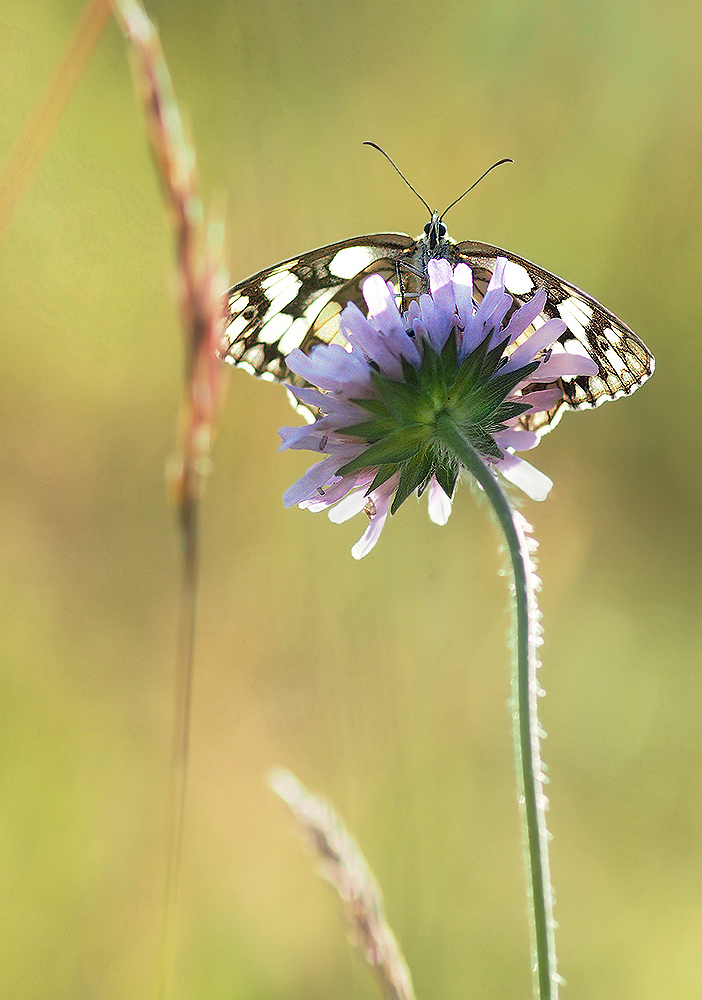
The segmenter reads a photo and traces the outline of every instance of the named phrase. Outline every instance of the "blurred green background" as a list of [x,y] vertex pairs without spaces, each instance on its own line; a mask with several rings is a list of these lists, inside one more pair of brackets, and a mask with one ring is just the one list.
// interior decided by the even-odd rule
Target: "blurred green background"
[[[151,2],[196,148],[206,200],[227,207],[231,282],[302,250],[369,231],[421,231],[427,213],[379,155],[359,144],[368,137],[384,145],[429,203],[443,209],[498,157],[514,157],[450,213],[450,233],[506,246],[583,286],[625,319],[657,354],[658,372],[636,396],[582,415],[568,415],[533,457],[556,484],[547,503],[522,505],[539,538],[544,629],[541,708],[551,799],[552,862],[564,996],[589,1000],[685,1000],[702,996],[702,684],[698,322],[694,313],[702,263],[702,17],[698,4],[469,2],[300,3]],[[342,526],[282,505],[281,494],[307,465],[304,454],[277,455],[277,428],[296,421],[281,389],[234,370],[202,516],[202,555],[189,785],[174,999],[376,997],[372,976],[348,947],[337,901],[294,835],[292,820],[265,783],[270,768],[283,765],[331,800],[359,841],[384,890],[388,915],[410,964],[419,998],[529,998],[529,946],[509,714],[509,600],[497,535],[482,504],[463,486],[446,529],[430,524],[424,503],[406,503],[368,559],[355,564],[348,551],[365,527],[363,516]],[[162,903],[179,569],[178,539],[164,489],[164,465],[174,445],[183,351],[171,291],[172,244],[120,36],[110,23],[6,236],[0,275],[2,362],[1,500],[2,806],[0,820],[0,983],[7,998],[134,998],[151,995]],[[46,85],[80,10],[79,2],[5,0],[0,18],[3,159]]]

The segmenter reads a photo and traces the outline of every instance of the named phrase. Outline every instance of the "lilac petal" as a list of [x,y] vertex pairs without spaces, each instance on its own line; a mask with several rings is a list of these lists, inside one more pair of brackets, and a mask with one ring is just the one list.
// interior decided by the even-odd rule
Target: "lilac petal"
[[349,302],[344,309],[341,315],[341,332],[349,340],[353,339],[365,353],[371,353],[378,336],[376,331],[355,303]]
[[[319,453],[333,454],[337,457],[339,466],[351,460],[361,453],[367,445],[366,441],[359,437],[346,434],[339,434],[335,425],[331,424],[331,418],[326,418],[318,421],[313,425],[304,425],[298,428],[282,428],[279,432],[284,441],[278,451],[291,450],[308,450]],[[328,419],[330,423],[327,430],[324,426]]]
[[355,543],[351,550],[351,554],[354,559],[359,560],[369,553],[375,546],[380,536],[383,527],[387,518],[388,511],[386,510],[383,514],[377,513],[371,520],[366,530],[357,543]]
[[493,333],[491,339],[492,346],[505,340],[505,333],[503,327],[503,322],[508,310],[513,306],[513,298],[504,292],[492,311],[490,318],[490,324],[493,328]]
[[429,277],[430,287],[433,299],[438,308],[447,316],[452,325],[456,310],[456,302],[453,281],[453,273],[449,261],[442,259],[431,259],[426,266]]
[[[392,345],[387,338],[379,334],[370,324],[362,313],[354,303],[348,303],[343,312],[342,332],[354,349],[358,348],[363,355],[375,362],[378,366],[390,379],[401,379],[402,369],[397,353],[392,349]],[[403,328],[403,341],[409,340]]]
[[[349,404],[341,400],[341,405],[333,412],[319,418],[312,424],[297,426],[287,426],[279,429],[279,434],[284,441],[279,450],[296,447],[301,447],[298,442],[303,439],[311,443],[307,446],[312,450],[324,451],[329,449],[318,446],[324,439],[328,441],[331,435],[335,435],[339,429],[350,426],[368,418],[363,410],[353,404]],[[347,442],[353,438],[346,438]],[[331,400],[332,396],[325,397]]]
[[375,506],[376,512],[371,518],[368,526],[360,540],[352,547],[351,552],[353,558],[360,559],[370,552],[377,542],[387,517],[395,490],[399,481],[399,475],[392,477],[378,489],[373,491],[370,496]]
[[353,495],[358,491],[366,489],[372,480],[366,476],[354,474],[337,479],[324,489],[324,496],[320,495],[298,505],[314,512],[325,510],[329,510],[330,519],[334,520],[332,515],[338,507],[332,506],[343,504],[348,496]]
[[333,391],[348,388],[349,383],[360,386],[371,385],[367,365],[363,359],[337,344],[318,345],[307,355],[298,348],[294,349],[286,358],[286,363],[291,370],[319,388]]
[[330,456],[314,465],[294,484],[284,493],[283,500],[286,507],[292,506],[312,499],[319,490],[330,484],[338,482],[339,477],[335,476],[335,471],[339,466],[338,456]]
[[367,418],[367,413],[362,407],[339,395],[330,393],[322,394],[323,403],[319,408],[326,415],[317,422],[323,420],[325,424],[333,419],[339,427],[346,426]]
[[495,267],[486,290],[485,297],[492,291],[496,289],[503,291],[505,286],[504,273],[508,262],[505,257],[497,257],[495,263]]
[[343,523],[363,510],[368,501],[368,499],[364,491],[360,488],[349,493],[342,499],[330,510],[328,515],[330,520],[334,523]]
[[303,387],[296,386],[286,383],[285,387],[299,401],[309,405],[314,406],[320,409],[325,405],[330,397],[315,388],[309,386]]
[[452,501],[433,476],[427,491],[428,495],[428,511],[431,521],[436,524],[442,526],[446,524],[451,513],[452,507]]
[[394,297],[383,278],[379,274],[372,275],[364,282],[362,292],[368,307],[368,319],[371,325],[387,334],[406,335],[405,328]]
[[284,427],[279,429],[279,434],[282,439],[282,443],[279,449],[281,451],[289,449],[296,450],[305,449],[322,452],[326,449],[319,447],[323,436],[319,433],[316,425],[305,425],[294,427]]
[[594,375],[598,373],[599,369],[598,365],[588,356],[563,352],[553,352],[548,360],[543,362],[533,375],[536,380],[554,381],[560,377],[572,377],[580,375]]
[[408,308],[406,311],[405,316],[406,320],[410,323],[415,319],[419,318],[421,313],[418,302],[414,299],[412,299],[409,304]]
[[494,435],[495,441],[502,450],[513,449],[518,451],[529,450],[537,446],[539,439],[537,434],[533,432],[514,428],[510,428]]
[[414,339],[410,338],[415,345],[421,341],[430,340],[429,336],[423,317],[419,316],[412,319],[411,324],[411,328],[414,334]]
[[468,320],[472,318],[474,312],[473,293],[473,276],[472,271],[468,265],[464,263],[460,263],[454,270],[454,294],[456,302],[456,307],[461,325],[465,327]]
[[540,289],[533,295],[531,299],[516,311],[505,330],[505,336],[509,336],[508,344],[512,344],[520,335],[526,331],[536,318],[543,310],[547,296],[545,290]]
[[507,363],[500,370],[500,374],[507,373],[525,365],[531,362],[543,350],[547,349],[566,329],[566,325],[561,319],[551,319],[529,336],[527,340],[513,351]]
[[504,293],[504,289],[498,287],[489,289],[480,303],[476,314],[479,318],[481,323],[485,328],[497,325],[496,318],[504,315],[509,307],[512,303],[512,299]]
[[504,477],[518,487],[534,500],[541,501],[545,500],[553,485],[552,481],[537,469],[525,461],[513,455],[507,454],[505,458],[496,463],[496,467]]
[[518,401],[530,404],[530,410],[526,411],[528,413],[539,412],[548,410],[563,400],[563,392],[561,388],[556,385],[552,387],[547,389],[526,393],[522,396],[518,397]]
[[439,353],[445,344],[453,324],[453,317],[440,308],[434,299],[429,294],[422,294],[419,300],[422,316],[422,325],[426,332],[425,336]]

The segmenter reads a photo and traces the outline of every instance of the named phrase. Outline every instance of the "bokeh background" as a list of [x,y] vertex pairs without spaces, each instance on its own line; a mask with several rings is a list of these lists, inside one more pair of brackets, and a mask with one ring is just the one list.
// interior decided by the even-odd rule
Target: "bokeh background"
[[[359,144],[368,137],[384,145],[429,203],[442,209],[499,157],[513,157],[449,214],[451,234],[506,246],[590,290],[638,331],[657,356],[658,372],[635,397],[565,419],[533,457],[556,484],[546,504],[523,504],[541,545],[545,757],[550,773],[552,852],[564,996],[589,1000],[696,1000],[702,993],[702,700],[698,293],[702,263],[702,17],[698,3],[587,2],[397,3],[158,1],[147,8],[159,25],[177,93],[195,139],[207,203],[226,207],[231,281],[307,248],[368,231],[421,231],[427,213],[380,156]],[[529,998],[529,944],[508,708],[510,607],[498,538],[483,504],[462,487],[446,529],[429,524],[424,503],[406,503],[368,559],[355,564],[348,549],[364,529],[363,516],[342,526],[282,505],[281,494],[306,466],[304,455],[277,454],[277,427],[296,421],[281,389],[234,370],[202,513],[201,572],[189,783],[174,998],[358,998],[378,995],[371,975],[349,947],[336,899],[294,833],[292,820],[266,784],[270,768],[282,765],[332,801],[358,839],[385,892],[387,912],[411,966],[419,998]],[[0,861],[0,983],[7,998],[137,998],[152,993],[162,904],[179,572],[179,544],[164,485],[164,465],[174,446],[183,351],[171,293],[172,245],[121,38],[110,23],[5,238],[0,276],[2,365],[0,638],[2,682]],[[4,158],[51,75],[81,8],[76,0],[5,0],[0,17],[1,147]]]

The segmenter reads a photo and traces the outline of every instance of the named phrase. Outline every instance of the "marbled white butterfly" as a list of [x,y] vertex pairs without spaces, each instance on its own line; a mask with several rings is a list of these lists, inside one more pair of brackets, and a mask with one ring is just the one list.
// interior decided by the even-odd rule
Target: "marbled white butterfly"
[[481,300],[499,256],[508,258],[504,284],[517,309],[542,287],[548,295],[544,309],[534,322],[536,328],[552,317],[561,317],[568,327],[551,349],[589,355],[599,367],[598,374],[562,379],[564,398],[552,410],[523,415],[521,422],[526,429],[542,434],[554,427],[565,410],[590,408],[631,393],[648,379],[656,366],[652,354],[633,331],[597,301],[573,285],[517,255],[488,244],[472,241],[456,242],[448,234],[442,215],[430,210],[431,218],[418,238],[396,233],[367,235],[324,246],[260,271],[229,289],[225,298],[225,328],[220,352],[221,358],[269,380],[301,384],[301,379],[289,371],[284,357],[297,346],[307,353],[318,343],[343,342],[337,318],[345,304],[352,301],[364,309],[361,287],[364,279],[374,272],[394,282],[401,310],[410,298],[428,290],[427,263],[432,258],[445,258],[454,266],[462,261],[472,267],[476,297]]

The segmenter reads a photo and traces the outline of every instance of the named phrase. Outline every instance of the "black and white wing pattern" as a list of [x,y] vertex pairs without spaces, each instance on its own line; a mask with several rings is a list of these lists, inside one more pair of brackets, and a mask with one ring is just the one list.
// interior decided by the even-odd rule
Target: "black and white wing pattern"
[[456,259],[464,261],[473,269],[474,282],[481,290],[487,287],[498,257],[506,257],[505,282],[506,291],[513,297],[516,309],[530,299],[537,290],[545,289],[547,297],[543,311],[533,324],[537,327],[552,318],[561,318],[566,324],[566,329],[553,346],[552,350],[587,355],[599,366],[598,374],[560,379],[565,398],[551,410],[523,416],[520,421],[525,428],[541,435],[554,427],[567,410],[587,409],[632,393],[650,377],[655,368],[655,359],[641,339],[624,323],[592,297],[567,281],[512,253],[484,243],[466,241],[455,245]]
[[231,288],[225,295],[225,328],[220,354],[225,361],[245,368],[254,374],[270,380],[300,382],[286,366],[285,358],[295,347],[307,352],[318,343],[329,343],[339,334],[334,319],[348,302],[353,301],[363,308],[362,283],[371,273],[381,273],[387,280],[395,278],[399,259],[412,254],[417,241],[404,234],[373,234],[325,246],[290,259],[258,273]]
[[573,285],[517,255],[488,244],[470,241],[457,243],[448,234],[436,211],[416,240],[404,234],[375,234],[348,240],[311,251],[260,272],[231,288],[225,295],[225,327],[220,352],[222,358],[268,380],[302,384],[285,365],[286,354],[298,347],[307,353],[315,344],[342,340],[337,316],[350,300],[364,309],[361,287],[366,277],[375,272],[394,282],[401,308],[413,297],[428,290],[427,264],[430,259],[445,258],[453,265],[465,261],[473,270],[475,297],[480,302],[500,256],[506,258],[505,287],[514,300],[514,310],[530,299],[537,290],[544,289],[547,296],[543,311],[533,324],[537,327],[554,317],[561,317],[568,327],[551,349],[587,355],[598,365],[598,374],[562,379],[564,399],[551,410],[523,416],[522,425],[540,435],[551,429],[567,409],[593,408],[608,400],[631,394],[652,375],[655,365],[652,354],[632,330],[590,296]]

